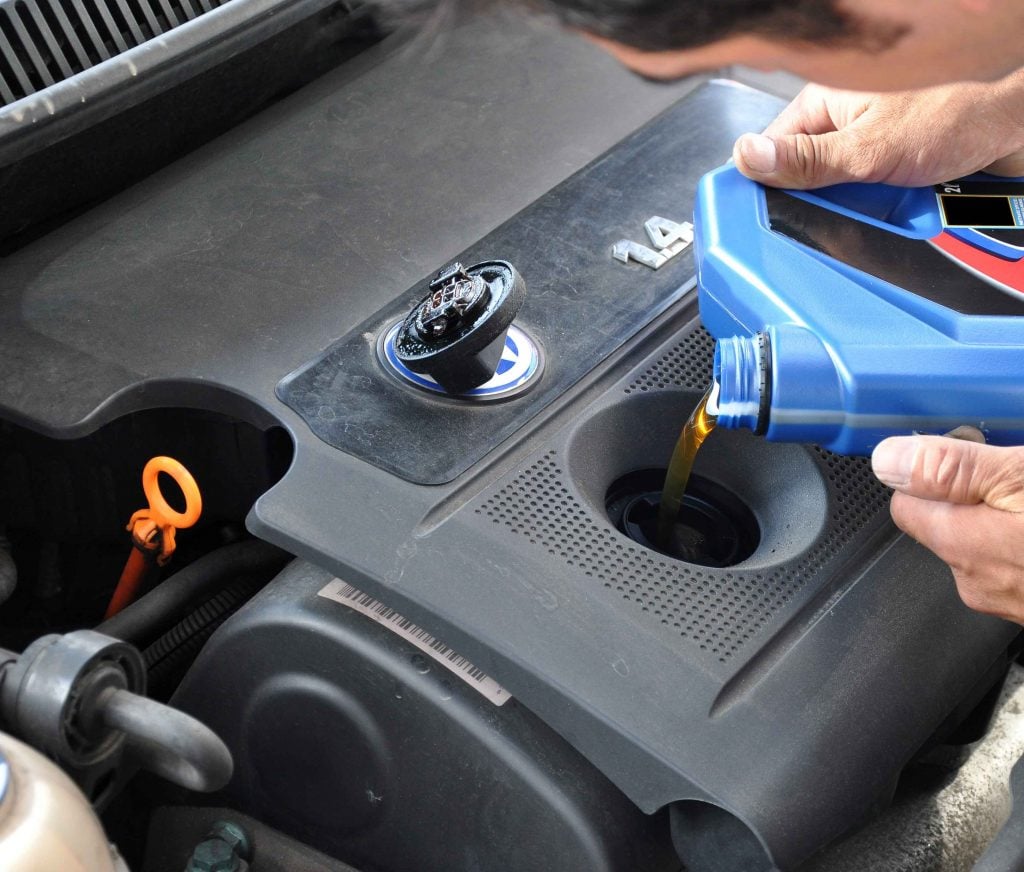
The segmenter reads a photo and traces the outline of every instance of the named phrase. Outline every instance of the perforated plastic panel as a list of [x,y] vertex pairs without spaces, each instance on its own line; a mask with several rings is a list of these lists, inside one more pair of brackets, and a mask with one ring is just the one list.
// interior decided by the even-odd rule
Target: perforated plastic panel
[[[887,512],[888,492],[872,475],[867,459],[840,457],[816,448],[815,455],[829,483],[830,516],[823,536],[811,550],[766,571],[707,569],[668,558],[633,543],[609,525],[607,519],[575,497],[569,476],[556,451],[550,451],[527,468],[476,511],[562,561],[571,569],[618,593],[644,615],[725,663],[749,640],[868,524]],[[710,370],[713,341],[704,329],[698,326],[625,387],[626,394],[675,388],[704,389]]]
[[698,326],[682,341],[658,359],[625,388],[625,393],[644,392],[675,386],[693,389],[703,389],[707,386],[714,349],[714,339],[702,326]]

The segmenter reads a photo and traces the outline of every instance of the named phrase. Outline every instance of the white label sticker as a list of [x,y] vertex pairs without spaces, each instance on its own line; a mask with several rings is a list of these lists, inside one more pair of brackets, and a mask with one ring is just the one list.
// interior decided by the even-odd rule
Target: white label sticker
[[365,615],[405,639],[473,687],[495,705],[502,706],[510,697],[508,691],[466,659],[428,633],[400,615],[394,610],[340,579],[335,579],[319,591],[318,595],[342,604]]

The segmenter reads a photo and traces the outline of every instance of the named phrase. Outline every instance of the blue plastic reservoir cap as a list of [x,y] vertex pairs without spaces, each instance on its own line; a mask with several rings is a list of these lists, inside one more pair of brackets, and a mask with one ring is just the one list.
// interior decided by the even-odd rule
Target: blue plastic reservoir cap
[[710,407],[708,411],[717,415],[719,425],[729,428],[743,427],[758,431],[762,406],[762,384],[766,383],[762,370],[764,363],[762,354],[763,338],[760,334],[750,336],[736,336],[719,339],[716,343],[713,365],[713,378],[717,387],[717,411]]

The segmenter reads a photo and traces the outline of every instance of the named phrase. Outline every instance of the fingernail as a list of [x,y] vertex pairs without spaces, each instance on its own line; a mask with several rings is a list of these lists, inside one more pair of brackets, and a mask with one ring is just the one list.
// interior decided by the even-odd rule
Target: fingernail
[[777,153],[774,141],[769,137],[759,134],[746,134],[739,139],[738,146],[739,152],[747,166],[751,170],[758,173],[771,173],[775,171],[777,162]]
[[877,478],[884,484],[895,489],[903,488],[910,484],[919,442],[912,437],[893,437],[884,440],[874,449],[871,459],[872,469]]
[[974,426],[968,425],[961,425],[944,434],[946,437],[971,442],[978,444],[986,444],[986,438],[983,432]]

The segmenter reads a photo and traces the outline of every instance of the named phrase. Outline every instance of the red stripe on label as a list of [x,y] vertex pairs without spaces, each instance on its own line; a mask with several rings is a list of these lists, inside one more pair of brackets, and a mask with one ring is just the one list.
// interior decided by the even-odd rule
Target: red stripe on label
[[1011,262],[996,257],[972,246],[945,232],[931,239],[933,244],[951,257],[981,274],[1006,287],[1024,294],[1024,261]]

